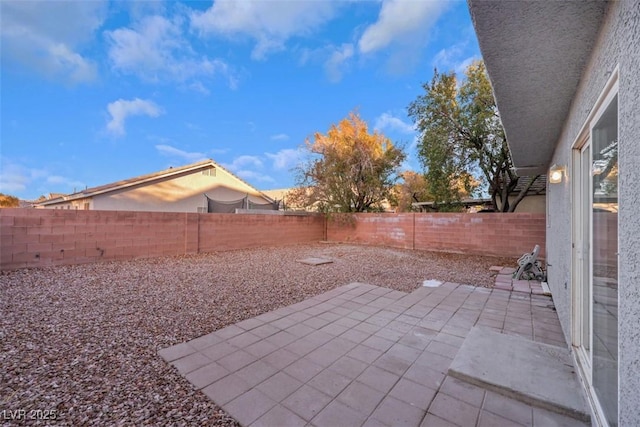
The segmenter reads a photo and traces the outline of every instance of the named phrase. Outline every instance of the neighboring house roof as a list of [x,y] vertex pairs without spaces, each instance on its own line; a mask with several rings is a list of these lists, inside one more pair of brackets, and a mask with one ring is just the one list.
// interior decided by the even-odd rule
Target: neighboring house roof
[[24,208],[30,208],[34,207],[35,203],[36,204],[38,203],[34,201],[24,200],[20,199],[19,202],[19,206],[17,207]]
[[284,204],[280,205],[284,207],[288,210],[308,210],[306,206],[299,205],[294,202],[292,204],[290,193],[293,191],[298,189],[294,187],[289,188],[283,188],[279,189],[263,190],[263,193],[275,200],[281,201]]
[[[547,175],[541,174],[527,191],[526,196],[537,196],[546,194]],[[459,201],[452,203],[466,206],[466,207],[483,205],[492,203],[491,198],[464,198]],[[511,191],[510,196],[517,196],[533,177],[523,176],[518,181],[518,183],[515,188]],[[417,207],[430,207],[436,204],[432,201],[428,201],[424,202],[416,202],[412,203],[412,206]]]
[[37,203],[38,206],[42,206],[81,199],[87,198],[128,188],[144,184],[148,184],[174,176],[206,169],[206,168],[213,167],[224,171],[249,187],[257,193],[269,201],[274,201],[269,197],[215,162],[210,159],[179,167],[171,168],[157,172],[127,179],[104,185],[86,189],[79,192],[50,199]]
[[[488,198],[464,198],[459,201],[452,202],[451,205],[460,205],[465,207],[478,206],[488,205],[492,203],[492,200]],[[431,200],[426,202],[416,202],[412,203],[412,207],[423,208],[430,208],[437,204]]]
[[264,194],[274,199],[280,199],[287,194],[290,189],[273,189],[269,190],[262,190],[263,194]]
[[263,190],[262,193],[271,198],[275,200],[281,200],[287,196],[289,192],[293,190],[293,188],[285,188],[283,189],[279,189]]
[[480,48],[492,85],[510,148],[514,164],[520,175],[533,175],[546,172],[583,71],[596,40],[599,28],[607,7],[606,2],[558,1],[521,1],[513,2],[478,0],[469,0],[469,6]]
[[[531,186],[528,190],[526,194],[527,196],[538,195],[545,195],[546,191],[547,175],[542,173]],[[518,181],[516,187],[511,191],[510,195],[517,196],[522,190],[529,182],[534,176],[521,176]]]

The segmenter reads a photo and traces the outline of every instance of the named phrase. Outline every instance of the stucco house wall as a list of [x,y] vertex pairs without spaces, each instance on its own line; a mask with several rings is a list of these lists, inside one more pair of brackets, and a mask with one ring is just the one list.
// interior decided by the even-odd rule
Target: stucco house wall
[[93,209],[93,203],[92,198],[86,198],[84,199],[75,200],[64,202],[54,204],[56,205],[47,206],[44,208],[51,209],[77,210],[89,210]]
[[[546,213],[546,195],[530,195],[523,198],[514,211],[517,213]],[[517,198],[514,196],[509,197],[510,203]]]
[[640,103],[640,4],[636,1],[617,1],[610,4],[602,24],[597,41],[574,98],[551,163],[568,166],[568,177],[560,184],[548,185],[548,201],[550,208],[547,224],[547,254],[551,264],[548,268],[548,280],[563,329],[566,337],[571,337],[572,304],[571,300],[572,242],[572,170],[572,147],[590,113],[615,67],[619,67],[618,117],[619,123],[619,215],[618,222],[619,308],[618,331],[619,353],[619,425],[640,425],[640,412],[637,407],[640,394],[640,285],[640,216],[637,208],[640,204]]
[[214,176],[206,175],[199,171],[195,171],[184,175],[167,178],[151,184],[146,184],[109,193],[94,196],[92,209],[99,210],[152,211],[175,212],[198,212],[198,208],[204,208],[206,213],[207,202],[204,193],[214,199],[222,201],[231,201],[239,199],[248,194],[251,201],[257,203],[268,203],[256,190],[219,168],[217,168]]
[[37,208],[71,210],[102,210],[176,212],[207,212],[207,197],[220,202],[233,202],[248,197],[249,201],[258,204],[268,204],[273,202],[269,197],[211,160],[207,160],[192,164],[158,172],[83,190],[77,193],[65,195],[36,204]]

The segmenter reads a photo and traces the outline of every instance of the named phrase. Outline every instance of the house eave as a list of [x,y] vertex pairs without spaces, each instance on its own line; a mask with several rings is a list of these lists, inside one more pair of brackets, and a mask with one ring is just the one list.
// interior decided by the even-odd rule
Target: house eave
[[260,196],[273,203],[275,201],[267,196],[244,180],[238,177],[212,160],[208,159],[200,162],[180,167],[170,169],[134,178],[127,179],[113,183],[87,189],[73,194],[65,195],[38,203],[34,206],[42,207],[66,203],[82,199],[88,199],[96,196],[114,192],[137,186],[149,184],[180,175],[184,175],[213,167],[224,171],[253,190]]
[[170,178],[177,175],[192,173],[199,170],[203,170],[209,167],[220,167],[211,160],[204,161],[178,168],[172,168],[168,170],[142,177],[129,179],[110,184],[92,188],[79,192],[61,196],[53,199],[38,203],[37,206],[46,206],[69,202],[84,199],[91,198],[98,195],[109,193],[136,186],[152,183],[160,180]]
[[606,12],[607,1],[581,1],[545,2],[525,0],[514,2],[487,0],[467,0],[482,54],[494,92],[515,166],[520,175],[533,175],[546,172],[548,168],[573,98],[597,37],[602,20]]

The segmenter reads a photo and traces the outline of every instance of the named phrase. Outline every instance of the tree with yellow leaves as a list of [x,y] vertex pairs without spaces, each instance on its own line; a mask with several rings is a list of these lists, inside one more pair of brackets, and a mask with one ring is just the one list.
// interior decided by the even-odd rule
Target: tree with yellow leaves
[[401,173],[401,182],[395,185],[392,190],[390,202],[391,206],[395,207],[397,212],[409,212],[417,210],[413,208],[413,203],[433,201],[433,196],[429,193],[427,183],[424,174],[419,173],[412,171],[406,171]]
[[20,203],[19,204],[19,200],[17,197],[1,193],[0,194],[0,208],[11,207],[19,207]]
[[402,149],[397,147],[385,136],[375,131],[371,134],[366,123],[356,112],[351,112],[348,117],[331,126],[326,134],[316,132],[312,141],[308,139],[304,144],[310,158],[297,167],[297,187],[288,198],[298,205],[326,212],[361,212],[382,210],[381,203],[389,197],[392,188],[398,177],[399,169],[405,155]]
[[[401,173],[401,182],[395,185],[391,193],[390,205],[396,208],[396,212],[406,212],[419,211],[419,208],[413,206],[413,203],[426,202],[434,202],[435,198],[430,191],[430,187],[424,174],[412,171],[405,171]],[[453,179],[450,186],[455,193],[455,197],[459,200],[470,197],[469,187],[474,192],[480,184],[474,177],[463,171],[462,175]],[[461,204],[440,205],[435,204],[430,208],[442,211],[463,212],[465,207]]]

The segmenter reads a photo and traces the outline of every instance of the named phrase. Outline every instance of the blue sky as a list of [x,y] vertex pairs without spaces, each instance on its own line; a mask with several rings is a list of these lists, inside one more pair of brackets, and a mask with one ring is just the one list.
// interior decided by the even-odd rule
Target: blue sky
[[4,1],[0,2],[1,65],[0,84],[0,191],[30,200],[48,193],[65,193],[211,158],[262,190],[294,185],[292,169],[301,155],[300,146],[318,130],[323,133],[357,107],[362,118],[393,141],[405,144],[409,157],[404,167],[418,171],[413,127],[405,109],[423,90],[420,86],[432,78],[433,69],[462,71],[469,62],[481,57],[465,1],[414,0],[350,1],[246,1],[224,0],[196,2],[58,1]]

